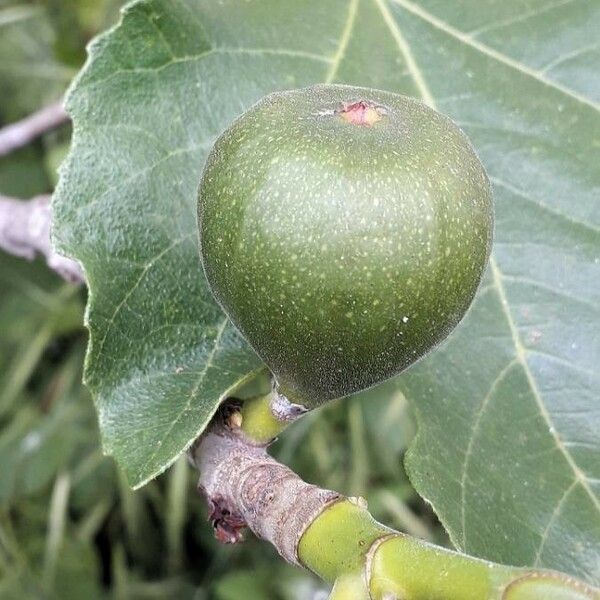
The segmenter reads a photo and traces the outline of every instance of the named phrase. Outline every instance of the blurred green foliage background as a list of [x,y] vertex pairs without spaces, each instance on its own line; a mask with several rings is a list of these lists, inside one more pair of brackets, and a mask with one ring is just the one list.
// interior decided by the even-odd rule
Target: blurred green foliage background
[[[195,490],[196,475],[183,456],[169,471],[136,493],[128,488],[112,460],[102,455],[93,402],[80,380],[87,336],[83,326],[86,290],[65,283],[48,270],[41,259],[32,263],[0,254],[0,598],[185,598],[310,600],[327,597],[322,584],[310,574],[285,564],[268,545],[252,538],[238,547],[223,547],[214,540],[203,502]],[[376,517],[392,526],[438,543],[448,543],[429,506],[416,495],[405,474],[402,459],[415,428],[405,399],[389,385],[370,392],[368,403],[359,398],[333,403],[296,423],[273,447],[273,453],[309,481],[352,495],[364,495]],[[120,1],[112,0],[47,0],[41,3],[0,1],[0,127],[59,99],[85,59],[85,45],[91,37],[117,20]],[[52,191],[57,179],[56,170],[68,150],[70,127],[65,125],[0,161],[0,194],[24,198]]]

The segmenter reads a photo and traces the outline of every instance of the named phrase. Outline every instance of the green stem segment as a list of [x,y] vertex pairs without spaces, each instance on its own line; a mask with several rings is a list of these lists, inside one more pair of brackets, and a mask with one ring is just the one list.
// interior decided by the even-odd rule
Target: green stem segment
[[[332,599],[351,597],[344,592],[337,593],[338,581],[342,591],[355,584],[355,598],[368,598],[374,600],[600,600],[600,590],[594,589],[566,575],[551,571],[510,567],[477,559],[441,548],[389,529],[376,522],[365,508],[349,499],[343,499],[325,508],[305,531],[298,546],[298,553],[301,563],[324,579],[335,584]],[[363,585],[369,591],[364,596]]]
[[274,414],[272,409],[273,391],[267,394],[251,398],[244,401],[241,410],[242,419],[241,428],[248,438],[258,443],[264,444],[269,442],[275,438],[288,426],[289,422],[278,419]]

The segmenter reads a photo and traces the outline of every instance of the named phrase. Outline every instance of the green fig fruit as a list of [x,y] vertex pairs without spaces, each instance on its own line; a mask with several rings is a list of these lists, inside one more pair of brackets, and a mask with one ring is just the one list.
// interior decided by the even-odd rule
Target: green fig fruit
[[271,370],[279,392],[291,401],[309,407],[368,388],[404,370],[446,337],[463,317],[475,294],[489,256],[493,225],[493,206],[488,178],[468,139],[449,119],[416,100],[389,92],[340,85],[321,85],[268,95],[242,115],[218,138],[207,160],[199,190],[198,205],[201,257],[210,287],[224,311]]

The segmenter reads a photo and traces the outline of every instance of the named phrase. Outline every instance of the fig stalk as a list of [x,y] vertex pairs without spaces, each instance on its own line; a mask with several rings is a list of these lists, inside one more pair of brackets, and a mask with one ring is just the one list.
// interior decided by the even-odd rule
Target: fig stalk
[[281,395],[274,386],[268,394],[248,399],[243,404],[240,411],[240,427],[249,438],[260,443],[267,443],[275,438],[292,422],[308,411],[303,405],[291,403],[286,397]]

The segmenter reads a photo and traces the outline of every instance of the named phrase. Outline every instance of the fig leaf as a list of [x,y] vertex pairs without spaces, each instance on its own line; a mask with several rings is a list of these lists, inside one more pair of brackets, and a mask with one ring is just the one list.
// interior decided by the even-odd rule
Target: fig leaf
[[211,299],[197,262],[195,203],[200,171],[213,139],[245,109],[270,91],[322,82],[350,83],[417,96],[452,118],[468,133],[495,187],[496,231],[491,266],[470,312],[448,342],[399,378],[398,384],[417,412],[421,431],[408,462],[414,484],[432,503],[458,548],[499,561],[559,568],[597,584],[600,580],[600,376],[600,212],[597,205],[600,186],[600,80],[597,76],[600,7],[597,1],[531,3],[526,9],[521,2],[410,0],[253,0],[151,0],[129,4],[120,25],[92,43],[88,64],[74,84],[67,104],[75,125],[73,146],[56,195],[56,240],[59,248],[83,263],[91,290],[88,317],[91,340],[85,376],[96,400],[105,448],[122,466],[136,487],[166,468],[204,426],[222,396],[261,364],[225,321]]

